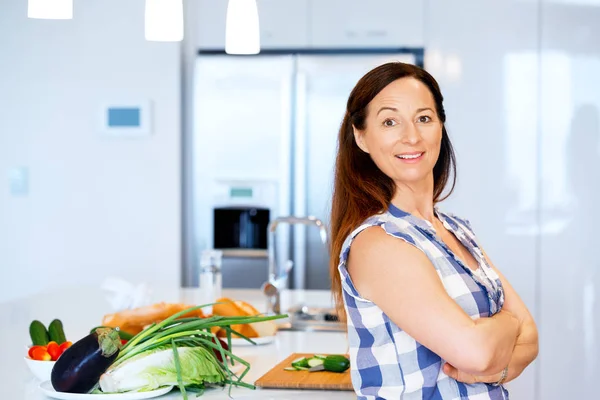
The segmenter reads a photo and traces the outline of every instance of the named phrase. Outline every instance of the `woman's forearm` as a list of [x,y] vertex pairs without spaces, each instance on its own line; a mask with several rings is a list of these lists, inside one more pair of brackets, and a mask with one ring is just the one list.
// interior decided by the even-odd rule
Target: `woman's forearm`
[[521,327],[521,331],[517,339],[510,362],[508,365],[508,373],[505,382],[509,382],[519,376],[530,363],[534,361],[538,354],[539,349],[538,340],[538,334],[536,326],[532,319],[523,323]]
[[[480,382],[491,383],[497,383],[502,377],[502,370],[508,365],[507,375],[503,382],[506,383],[517,378],[530,363],[537,357],[538,351],[538,336],[536,326],[532,319],[521,324],[518,336],[510,357],[510,361],[507,359],[503,365],[498,364],[493,368],[497,370],[493,373],[477,374],[466,371],[462,371],[449,364],[444,365],[444,372],[454,379],[466,383],[471,384]],[[491,320],[491,318],[481,319],[484,320]]]
[[510,313],[505,311],[501,311],[490,318],[482,318],[475,321],[478,331],[478,338],[482,340],[481,345],[483,361],[479,370],[473,372],[478,375],[491,375],[499,372],[503,370],[513,357],[513,353],[519,332],[519,321]]

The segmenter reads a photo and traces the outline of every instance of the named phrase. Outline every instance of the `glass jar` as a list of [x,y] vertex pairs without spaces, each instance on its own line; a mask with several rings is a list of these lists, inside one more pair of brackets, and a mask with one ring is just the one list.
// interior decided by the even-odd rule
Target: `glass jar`
[[[222,274],[221,270],[222,260],[222,251],[218,250],[210,249],[202,251],[200,256],[199,275],[199,305],[210,304],[214,303],[221,297],[222,287]],[[207,306],[202,309],[205,314],[212,314],[212,306]]]

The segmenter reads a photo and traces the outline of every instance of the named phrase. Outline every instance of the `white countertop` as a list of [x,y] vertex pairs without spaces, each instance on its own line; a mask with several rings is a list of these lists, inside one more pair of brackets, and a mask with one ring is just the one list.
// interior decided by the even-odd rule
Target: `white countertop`
[[[91,328],[100,325],[103,315],[112,312],[104,293],[97,287],[79,287],[58,290],[7,303],[0,304],[0,340],[3,350],[0,359],[0,398],[9,400],[26,399],[48,399],[38,389],[39,382],[32,376],[24,362],[24,347],[30,342],[28,328],[31,321],[37,319],[47,324],[54,318],[61,318],[68,339],[74,341],[88,334]],[[279,362],[294,352],[319,353],[346,353],[348,349],[345,333],[336,332],[300,332],[282,331],[277,334],[275,342],[267,345],[240,347],[233,352],[251,363],[251,370],[243,381],[252,383]],[[232,392],[232,397],[236,399],[297,399],[309,396],[313,399],[349,399],[357,397],[353,392],[327,391],[245,389],[236,387]],[[311,306],[326,307],[331,305],[330,293],[325,291],[285,291],[282,296],[282,310],[286,310],[289,306],[301,303]],[[265,297],[257,290],[225,290],[222,295],[235,299],[248,301],[261,311],[265,310]],[[162,291],[154,289],[153,302],[165,301],[170,302],[187,302],[194,303],[195,292],[189,289],[173,291]],[[228,387],[223,390],[207,390],[201,398],[228,398]],[[181,397],[177,390],[159,399],[176,399]]]

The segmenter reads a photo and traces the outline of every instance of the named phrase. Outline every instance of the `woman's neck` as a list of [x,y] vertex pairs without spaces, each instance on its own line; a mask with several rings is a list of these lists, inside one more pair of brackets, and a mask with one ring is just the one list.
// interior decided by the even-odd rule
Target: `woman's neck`
[[415,184],[396,183],[396,192],[392,200],[392,204],[405,211],[415,216],[428,221],[433,224],[435,219],[433,196],[433,178],[430,182],[422,182]]

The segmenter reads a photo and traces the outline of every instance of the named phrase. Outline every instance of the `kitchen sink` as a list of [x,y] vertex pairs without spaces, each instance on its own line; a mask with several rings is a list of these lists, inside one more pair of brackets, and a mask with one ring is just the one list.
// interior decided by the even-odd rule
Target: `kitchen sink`
[[337,313],[334,308],[329,308],[311,307],[302,304],[290,308],[287,312],[289,316],[288,321],[278,325],[279,330],[298,331],[323,331],[342,332],[346,331],[346,324],[340,322]]

